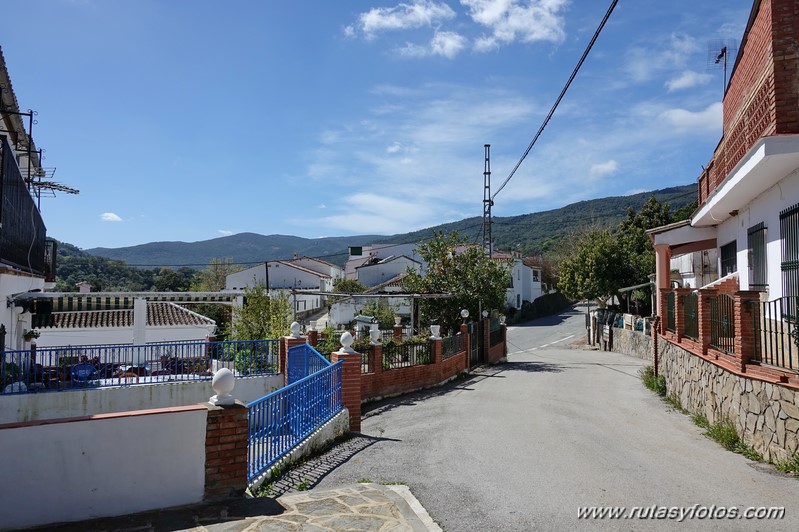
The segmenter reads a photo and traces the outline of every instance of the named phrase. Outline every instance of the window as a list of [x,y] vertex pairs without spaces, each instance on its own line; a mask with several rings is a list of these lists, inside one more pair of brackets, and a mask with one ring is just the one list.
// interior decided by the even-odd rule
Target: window
[[748,258],[749,290],[766,290],[768,287],[767,279],[766,256],[766,227],[762,222],[748,229]]
[[[784,297],[788,296],[799,296],[799,204],[780,212],[781,260],[782,282],[782,293],[785,301],[792,301],[794,306],[796,297]],[[783,309],[790,316],[795,316],[795,308]]]
[[737,242],[733,241],[720,248],[721,262],[721,270],[720,274],[722,277],[737,271]]
[[533,270],[533,282],[539,282],[539,271],[537,270]]

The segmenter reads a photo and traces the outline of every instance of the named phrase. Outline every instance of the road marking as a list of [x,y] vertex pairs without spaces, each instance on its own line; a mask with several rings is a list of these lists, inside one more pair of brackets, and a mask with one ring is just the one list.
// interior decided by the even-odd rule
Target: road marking
[[537,350],[539,348],[543,348],[562,342],[574,337],[576,335],[572,334],[559,340],[546,344],[540,346],[508,353],[508,355],[514,355],[524,353],[526,353]]

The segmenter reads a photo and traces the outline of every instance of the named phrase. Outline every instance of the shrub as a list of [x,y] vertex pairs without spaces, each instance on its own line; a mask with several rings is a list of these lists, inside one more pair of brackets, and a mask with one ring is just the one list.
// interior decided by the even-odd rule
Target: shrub
[[655,376],[653,366],[647,366],[638,372],[643,382],[646,387],[660,396],[665,398],[667,391],[665,377],[661,375]]

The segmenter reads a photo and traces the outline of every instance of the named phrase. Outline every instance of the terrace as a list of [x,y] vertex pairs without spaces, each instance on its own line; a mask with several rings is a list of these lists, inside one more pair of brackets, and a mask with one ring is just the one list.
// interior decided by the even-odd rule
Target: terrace
[[784,297],[771,301],[761,301],[761,292],[730,290],[723,279],[718,287],[695,290],[683,288],[661,290],[661,313],[660,334],[668,341],[737,374],[745,374],[765,381],[799,385],[799,330],[796,317],[799,297]]
[[278,340],[252,340],[246,341],[206,342],[177,342],[134,345],[70,346],[66,347],[36,348],[35,344],[28,350],[8,350],[3,353],[3,362],[0,366],[0,394],[24,393],[172,382],[210,380],[215,372],[222,368],[228,368],[237,376],[254,376],[279,374]]

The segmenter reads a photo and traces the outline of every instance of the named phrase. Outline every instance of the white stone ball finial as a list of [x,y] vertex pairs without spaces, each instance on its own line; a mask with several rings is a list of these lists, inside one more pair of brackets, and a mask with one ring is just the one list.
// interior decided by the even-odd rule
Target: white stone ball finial
[[352,346],[354,340],[352,335],[349,331],[345,331],[341,336],[340,341],[342,348],[341,352],[346,353],[355,353],[351,346]]
[[300,331],[301,327],[299,323],[295,321],[290,324],[291,336],[293,338],[299,338],[301,335]]
[[230,393],[233,389],[235,385],[235,377],[231,371],[227,368],[220,368],[214,375],[212,381],[212,387],[216,394],[210,398],[209,402],[214,405],[230,405],[235,404],[235,399]]
[[440,325],[431,325],[430,327],[431,337],[434,341],[440,339]]

